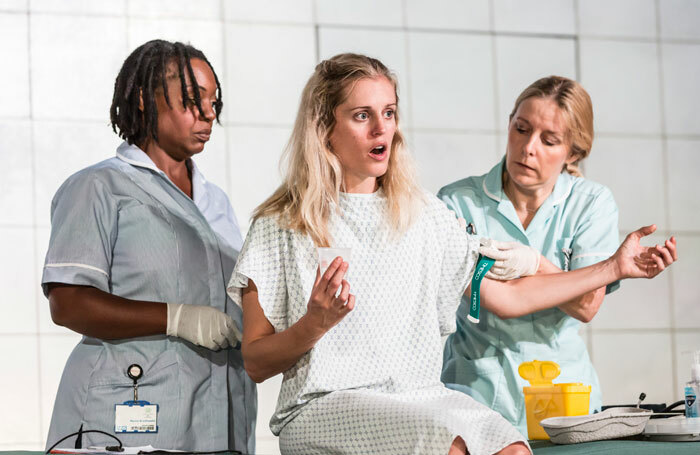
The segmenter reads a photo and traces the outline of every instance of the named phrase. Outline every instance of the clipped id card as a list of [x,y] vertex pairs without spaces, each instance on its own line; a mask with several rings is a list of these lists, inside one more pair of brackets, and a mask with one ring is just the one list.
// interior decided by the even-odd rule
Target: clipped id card
[[158,404],[152,404],[146,401],[127,401],[122,404],[115,404],[115,433],[158,433],[157,419],[158,409]]

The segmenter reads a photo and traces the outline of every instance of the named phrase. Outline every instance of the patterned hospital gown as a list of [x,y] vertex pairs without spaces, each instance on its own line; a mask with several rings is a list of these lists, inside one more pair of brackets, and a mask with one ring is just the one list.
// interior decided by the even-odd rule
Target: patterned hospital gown
[[[518,431],[498,414],[464,394],[447,389],[441,384],[442,336],[455,331],[455,311],[471,276],[478,253],[478,241],[464,233],[453,214],[436,197],[426,194],[427,202],[413,225],[403,235],[393,235],[387,224],[387,204],[383,191],[372,194],[341,194],[338,213],[333,214],[329,223],[334,246],[353,248],[346,278],[356,299],[356,307],[291,368],[285,372],[275,413],[269,425],[278,436],[282,454],[398,454],[445,455],[458,434],[464,439],[471,455],[491,454],[514,442],[524,440]],[[258,288],[259,300],[264,313],[277,332],[287,329],[305,314],[319,263],[316,248],[309,236],[279,227],[275,218],[265,217],[255,220],[248,234],[229,285],[229,292],[236,303],[241,303],[241,291],[251,278]]]

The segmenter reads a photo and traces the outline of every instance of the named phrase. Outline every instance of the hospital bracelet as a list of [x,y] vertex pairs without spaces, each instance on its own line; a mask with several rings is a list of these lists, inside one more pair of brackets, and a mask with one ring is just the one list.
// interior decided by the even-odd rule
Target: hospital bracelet
[[471,282],[471,292],[469,313],[467,319],[474,323],[479,323],[480,303],[480,288],[481,282],[486,273],[490,270],[495,261],[494,259],[480,255]]

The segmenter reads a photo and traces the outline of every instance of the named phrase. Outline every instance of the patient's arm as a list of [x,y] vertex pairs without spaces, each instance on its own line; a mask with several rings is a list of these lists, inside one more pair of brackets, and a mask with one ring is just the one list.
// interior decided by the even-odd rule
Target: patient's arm
[[640,229],[628,235],[625,240],[611,258],[588,267],[564,273],[534,275],[506,282],[486,279],[481,283],[482,306],[503,319],[517,317],[560,305],[577,297],[603,287],[612,282],[626,278],[653,278],[677,259],[676,244],[675,238],[671,237],[663,246],[643,247],[638,243],[641,238],[654,232],[657,228],[652,225]]
[[[343,279],[349,265],[338,256],[331,264],[323,275],[318,274],[307,307],[307,313],[294,324],[285,330],[277,332],[264,314],[259,301],[257,288],[253,280],[248,279],[248,287],[244,288],[242,294],[243,322],[243,338],[241,347],[245,370],[254,382],[261,382],[289,369],[307,352],[312,348],[320,338],[354,308],[354,296],[349,293],[349,283]],[[341,289],[340,294],[336,297],[337,288]]]
[[[590,322],[597,313],[604,299],[606,287],[602,287],[595,290],[576,297],[564,303],[557,305],[559,309],[568,315],[584,323]],[[540,265],[536,274],[547,274],[562,273],[561,269],[547,259],[543,255],[540,260]]]

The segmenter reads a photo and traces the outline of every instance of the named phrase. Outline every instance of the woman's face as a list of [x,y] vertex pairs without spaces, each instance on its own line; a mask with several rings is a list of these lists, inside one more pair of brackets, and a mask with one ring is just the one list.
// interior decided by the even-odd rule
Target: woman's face
[[377,179],[387,172],[393,138],[396,130],[395,112],[397,105],[394,84],[385,77],[359,79],[351,87],[346,100],[336,108],[334,112],[336,123],[330,138],[331,148],[343,167],[345,190],[352,193],[371,193],[377,189]]
[[191,66],[200,91],[201,104],[204,116],[199,113],[194,100],[193,86],[189,76],[185,70],[185,81],[187,88],[186,108],[183,109],[181,87],[176,64],[170,64],[166,73],[168,93],[171,106],[167,104],[161,89],[157,91],[155,96],[158,113],[158,145],[173,158],[179,161],[189,158],[203,150],[205,144],[210,138],[213,122],[216,118],[214,104],[217,100],[216,95],[217,86],[213,72],[205,62],[199,59],[191,59]]
[[506,160],[506,168],[511,181],[522,190],[532,190],[553,187],[566,162],[573,162],[573,158],[569,156],[570,146],[567,137],[566,125],[561,112],[559,108],[551,98],[541,98],[531,97],[521,103],[509,124]]

